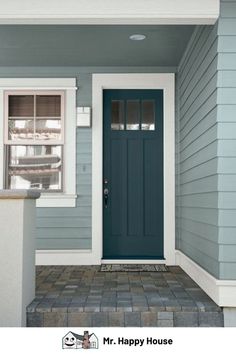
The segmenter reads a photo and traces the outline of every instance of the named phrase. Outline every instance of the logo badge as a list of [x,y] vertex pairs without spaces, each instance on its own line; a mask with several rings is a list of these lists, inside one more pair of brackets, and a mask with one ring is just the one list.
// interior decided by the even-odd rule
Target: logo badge
[[93,333],[89,335],[89,331],[84,331],[84,334],[80,335],[70,331],[62,338],[62,348],[65,349],[98,349],[98,340],[97,336]]

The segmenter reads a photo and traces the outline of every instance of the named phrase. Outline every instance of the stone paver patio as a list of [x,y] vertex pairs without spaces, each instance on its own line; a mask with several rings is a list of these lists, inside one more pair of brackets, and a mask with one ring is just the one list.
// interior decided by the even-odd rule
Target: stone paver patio
[[196,327],[200,326],[213,327],[223,326],[223,316],[222,309],[216,305],[198,285],[179,267],[169,267],[169,272],[101,272],[99,266],[37,266],[36,271],[36,299],[27,307],[27,325],[31,327],[65,327],[99,327],[114,326],[121,327],[125,326],[182,327]]

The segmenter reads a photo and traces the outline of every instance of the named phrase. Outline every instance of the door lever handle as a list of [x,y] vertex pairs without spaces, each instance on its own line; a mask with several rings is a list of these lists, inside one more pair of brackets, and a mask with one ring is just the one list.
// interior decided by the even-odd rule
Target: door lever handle
[[108,206],[108,200],[109,192],[108,188],[105,188],[104,191],[104,205],[106,209]]

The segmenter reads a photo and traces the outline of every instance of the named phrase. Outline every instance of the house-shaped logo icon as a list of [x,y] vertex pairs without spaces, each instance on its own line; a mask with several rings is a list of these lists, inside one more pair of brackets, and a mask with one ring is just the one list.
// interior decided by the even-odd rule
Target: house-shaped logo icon
[[73,332],[69,331],[62,339],[62,348],[65,349],[98,349],[98,339],[94,333],[90,334],[89,333],[88,331],[84,331],[84,335],[77,334]]

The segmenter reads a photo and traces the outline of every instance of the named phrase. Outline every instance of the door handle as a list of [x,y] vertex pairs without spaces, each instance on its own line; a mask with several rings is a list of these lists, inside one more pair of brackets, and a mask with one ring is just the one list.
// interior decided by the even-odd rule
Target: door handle
[[108,188],[105,188],[104,191],[104,205],[106,209],[108,206],[108,202],[109,192]]

